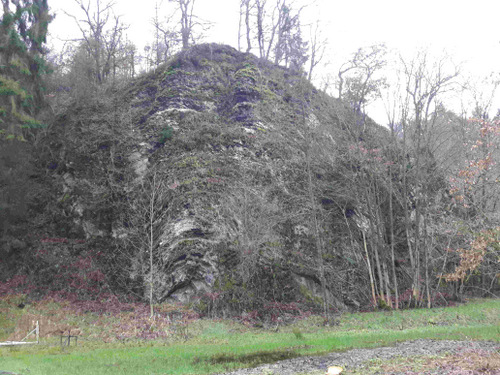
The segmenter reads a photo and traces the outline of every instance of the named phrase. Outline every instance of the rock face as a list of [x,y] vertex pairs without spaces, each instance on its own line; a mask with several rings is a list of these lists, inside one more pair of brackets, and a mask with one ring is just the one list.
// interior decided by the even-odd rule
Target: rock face
[[[226,46],[209,44],[196,46],[175,56],[156,72],[140,77],[126,89],[114,94],[108,102],[99,105],[90,116],[84,116],[91,109],[81,109],[66,118],[68,150],[58,164],[67,166],[60,172],[62,189],[68,196],[62,207],[89,240],[100,238],[123,279],[140,294],[149,295],[150,281],[153,277],[153,294],[157,301],[177,300],[185,302],[201,299],[212,304],[223,300],[237,310],[270,300],[288,302],[300,300],[321,304],[318,269],[322,261],[326,269],[330,300],[337,309],[345,308],[343,297],[355,283],[346,276],[345,261],[362,262],[349,252],[357,226],[345,213],[355,210],[355,197],[350,197],[348,178],[338,171],[343,167],[342,154],[360,134],[349,109],[315,89],[300,75]],[[363,129],[363,135],[377,142],[383,131],[371,124]],[[324,243],[323,260],[319,259],[315,237],[319,233]],[[320,221],[321,229],[314,226],[314,217]]]

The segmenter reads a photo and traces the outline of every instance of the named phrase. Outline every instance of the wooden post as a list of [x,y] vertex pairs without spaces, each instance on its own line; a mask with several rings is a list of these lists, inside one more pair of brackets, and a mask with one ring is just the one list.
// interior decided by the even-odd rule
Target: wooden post
[[38,345],[39,342],[39,321],[36,321],[36,339]]

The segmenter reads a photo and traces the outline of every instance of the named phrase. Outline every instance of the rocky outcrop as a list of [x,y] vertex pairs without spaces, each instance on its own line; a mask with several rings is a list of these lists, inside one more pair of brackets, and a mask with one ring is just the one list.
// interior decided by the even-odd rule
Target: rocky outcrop
[[[117,251],[110,258],[122,260],[120,271],[147,294],[152,271],[156,301],[174,300],[191,302],[215,293],[236,306],[247,306],[267,298],[284,301],[307,300],[311,303],[321,303],[314,233],[310,210],[320,210],[326,218],[322,223],[326,244],[329,240],[328,227],[338,241],[346,235],[344,208],[352,203],[348,197],[327,203],[323,197],[337,173],[334,165],[351,136],[346,127],[355,122],[344,106],[314,89],[302,76],[227,46],[209,44],[196,46],[177,55],[155,72],[139,78],[126,90],[116,93],[112,103],[101,107],[76,136],[76,125],[66,136],[72,136],[72,142],[87,142],[87,146],[75,147],[64,162],[73,166],[62,173],[62,191],[70,197],[63,205],[87,239],[105,238],[109,246],[108,252]],[[342,277],[329,278],[329,297],[336,309],[343,309],[342,290],[348,287]],[[325,261],[329,269],[342,268],[341,243],[327,247]],[[152,199],[153,186],[161,186],[161,198]],[[99,125],[102,130],[98,138],[88,130]],[[380,130],[374,126],[368,130],[376,141]],[[150,203],[156,212],[153,221],[148,210]],[[154,226],[153,247],[150,242],[151,222]],[[148,265],[153,251],[153,271]],[[310,193],[317,207],[311,207]],[[159,184],[152,185],[153,174]],[[335,185],[347,187],[343,181]],[[308,165],[306,155],[312,160]]]

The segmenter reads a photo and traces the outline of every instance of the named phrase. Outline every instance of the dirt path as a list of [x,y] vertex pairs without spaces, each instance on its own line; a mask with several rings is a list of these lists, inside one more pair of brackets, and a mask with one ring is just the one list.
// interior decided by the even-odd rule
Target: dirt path
[[416,340],[399,343],[394,346],[369,349],[355,349],[344,352],[332,353],[324,356],[300,357],[250,369],[241,369],[224,375],[274,375],[325,374],[329,366],[341,366],[344,370],[341,375],[357,374],[361,375],[378,374],[411,374],[484,375],[500,375],[500,343],[485,341]]

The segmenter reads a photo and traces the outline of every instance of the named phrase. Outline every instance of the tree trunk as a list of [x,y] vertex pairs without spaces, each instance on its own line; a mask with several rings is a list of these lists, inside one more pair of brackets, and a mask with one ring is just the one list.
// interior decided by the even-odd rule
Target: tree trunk
[[367,247],[366,238],[364,231],[362,231],[363,240],[363,244],[367,263],[367,267],[369,275],[371,288],[373,303],[374,306],[378,305],[377,304],[376,294],[375,289],[375,285],[372,268],[371,266],[370,259]]
[[371,202],[371,198],[372,192],[369,185],[365,191],[365,196],[367,204],[369,215],[370,228],[372,239],[372,249],[378,278],[379,286],[380,297],[384,299],[384,279],[382,271],[380,259],[378,250],[379,244],[378,237],[378,230],[379,222],[375,227],[374,220],[377,220],[377,216],[374,210],[373,203]]
[[251,29],[250,22],[250,12],[249,1],[251,0],[246,0],[245,20],[246,28],[247,48],[246,52],[248,53],[250,52],[252,47],[251,44],[251,40],[250,33]]
[[313,189],[312,172],[310,162],[310,142],[307,146],[306,162],[308,178],[308,192],[311,209],[314,228],[315,234],[315,239],[317,250],[317,262],[319,270],[320,275],[320,279],[323,297],[323,307],[325,318],[329,321],[328,306],[329,306],[328,301],[324,264],[323,253],[324,255],[323,245],[321,237],[317,215],[317,209],[315,201],[315,197]]
[[242,22],[242,18],[243,12],[242,11],[244,3],[242,2],[245,0],[240,0],[240,9],[239,13],[238,32],[238,51],[241,52],[241,36]]
[[156,174],[154,174],[153,179],[151,195],[150,199],[149,216],[150,217],[149,224],[150,228],[149,239],[149,270],[150,278],[149,282],[150,282],[149,288],[150,288],[149,294],[150,310],[150,318],[154,317],[153,302],[153,282],[154,284],[153,276],[154,270],[153,259],[154,237],[153,227],[154,225],[155,203],[157,185],[156,187]]
[[392,172],[392,168],[393,167],[389,166],[389,210],[390,230],[391,252],[391,261],[393,277],[393,281],[395,298],[395,308],[398,309],[399,307],[399,301],[398,286],[396,270],[395,249],[394,227],[393,206],[393,195]]
[[257,6],[257,38],[259,46],[259,50],[260,58],[262,58],[266,57],[265,53],[264,28],[264,19],[263,21],[264,15],[264,11],[265,1],[262,3],[260,2],[264,0],[257,0],[256,4]]

